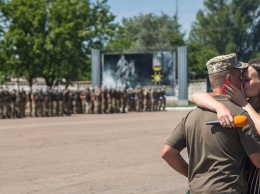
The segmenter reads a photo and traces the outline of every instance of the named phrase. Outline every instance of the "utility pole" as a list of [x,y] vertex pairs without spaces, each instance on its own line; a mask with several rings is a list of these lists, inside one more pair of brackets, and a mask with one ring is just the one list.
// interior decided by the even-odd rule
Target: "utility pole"
[[176,17],[178,17],[178,0],[176,0]]

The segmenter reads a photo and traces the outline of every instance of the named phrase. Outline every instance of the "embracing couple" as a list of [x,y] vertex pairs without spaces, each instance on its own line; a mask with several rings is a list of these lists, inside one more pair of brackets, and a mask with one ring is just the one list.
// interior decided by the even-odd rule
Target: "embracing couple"
[[[240,193],[255,194],[260,193],[259,177],[260,159],[260,77],[260,60],[255,59],[245,63],[237,61],[236,54],[229,54],[215,57],[209,60],[206,64],[213,93],[211,94],[200,92],[193,94],[192,99],[198,106],[185,117],[173,131],[163,147],[161,154],[164,160],[175,170],[188,178],[190,189],[190,193]],[[248,125],[241,127],[236,127],[233,118],[237,115],[245,115],[248,119]],[[189,159],[188,163],[183,159],[180,153],[184,148],[187,148]],[[206,125],[207,121],[218,119],[221,125]]]

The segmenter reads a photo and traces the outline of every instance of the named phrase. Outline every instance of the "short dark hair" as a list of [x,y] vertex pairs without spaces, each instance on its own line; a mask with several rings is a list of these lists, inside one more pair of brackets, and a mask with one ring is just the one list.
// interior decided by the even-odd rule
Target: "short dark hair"
[[227,74],[231,74],[231,75],[235,76],[237,71],[237,68],[231,67],[224,71],[209,75],[209,79],[211,84],[212,89],[217,88],[222,88],[222,84],[224,84],[226,80],[226,76]]

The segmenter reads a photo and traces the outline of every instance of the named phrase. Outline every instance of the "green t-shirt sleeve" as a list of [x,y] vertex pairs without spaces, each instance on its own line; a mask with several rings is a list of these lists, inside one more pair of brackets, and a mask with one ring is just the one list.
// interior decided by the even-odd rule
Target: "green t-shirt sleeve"
[[167,140],[165,144],[166,144],[180,151],[184,149],[186,146],[186,141],[184,128],[184,124],[185,118],[183,118],[181,122],[178,125],[173,131],[170,136]]

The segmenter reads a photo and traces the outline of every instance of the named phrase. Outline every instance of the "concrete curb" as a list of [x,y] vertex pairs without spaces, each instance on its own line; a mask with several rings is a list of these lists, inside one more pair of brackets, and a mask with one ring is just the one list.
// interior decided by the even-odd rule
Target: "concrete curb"
[[169,110],[192,110],[196,108],[195,106],[193,107],[166,107],[167,112]]

